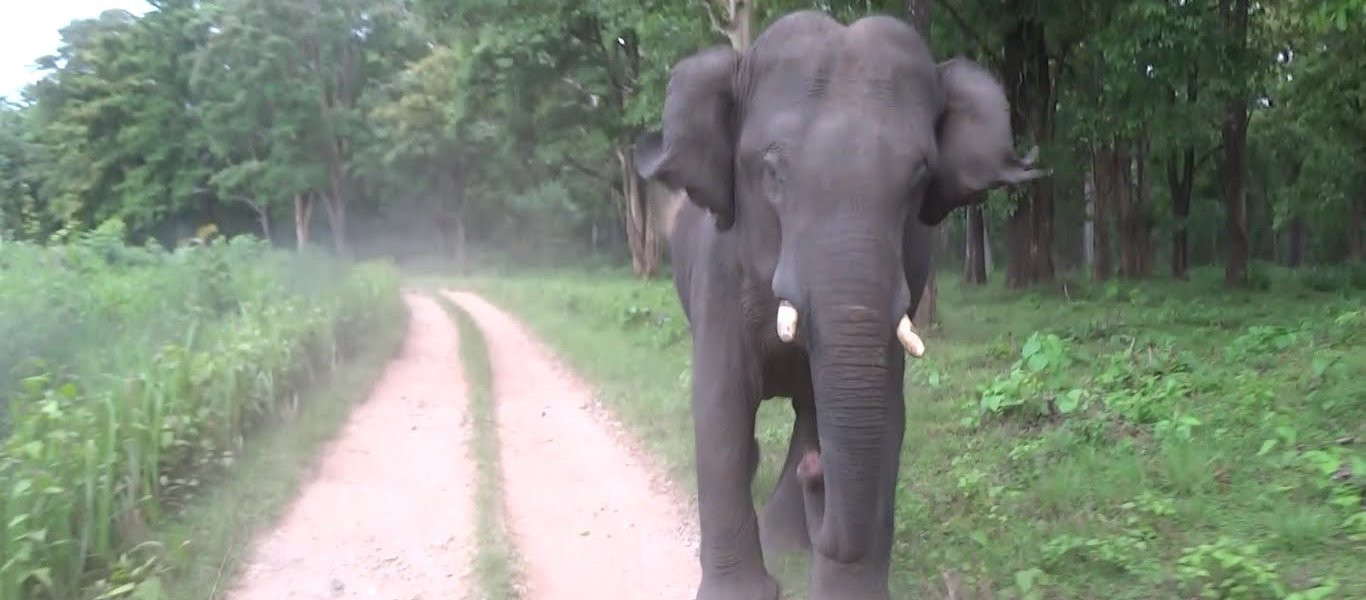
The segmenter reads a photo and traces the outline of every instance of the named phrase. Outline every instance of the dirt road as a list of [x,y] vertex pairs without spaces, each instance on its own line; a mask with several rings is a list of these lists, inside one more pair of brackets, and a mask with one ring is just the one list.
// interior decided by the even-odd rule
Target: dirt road
[[511,532],[524,561],[529,597],[538,600],[574,600],[592,598],[691,600],[700,574],[688,521],[673,491],[641,453],[628,450],[624,432],[611,425],[595,404],[591,390],[560,365],[546,348],[503,311],[472,294],[454,293],[448,295],[467,311],[485,333],[493,368],[507,510]]
[[275,530],[259,539],[228,600],[267,600],[357,598],[395,600],[464,598],[471,584],[467,575],[474,546],[473,465],[466,422],[466,385],[459,367],[458,335],[446,312],[430,297],[406,294],[410,322],[402,353],[389,365],[368,400],[354,411],[338,438],[326,449],[316,478],[308,482]]
[[[318,478],[308,483],[277,528],[258,539],[228,600],[371,598],[378,600],[455,600],[481,598],[471,560],[475,552],[474,459],[455,323],[430,296],[404,294],[411,317],[405,348],[323,457]],[[596,405],[591,390],[559,364],[551,352],[506,313],[473,294],[448,293],[475,321],[487,340],[492,369],[506,524],[515,546],[524,600],[599,598],[690,600],[699,577],[694,524],[680,495],[620,428]]]

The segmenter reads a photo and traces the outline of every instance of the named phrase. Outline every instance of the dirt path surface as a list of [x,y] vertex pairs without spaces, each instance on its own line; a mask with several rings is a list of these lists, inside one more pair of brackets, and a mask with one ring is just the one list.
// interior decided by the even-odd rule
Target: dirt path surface
[[404,293],[411,319],[403,352],[388,367],[369,399],[355,410],[337,440],[328,447],[315,479],[308,483],[275,530],[258,540],[228,600],[269,600],[359,598],[382,600],[459,600],[472,595],[473,581],[467,574],[474,547],[473,464],[468,448],[466,389],[458,363],[457,333],[451,319],[431,297]]
[[487,339],[493,371],[508,527],[519,552],[529,600],[578,600],[590,598],[692,600],[700,575],[696,552],[696,528],[677,492],[596,405],[591,390],[571,374],[512,317],[475,295],[448,291],[448,295],[471,315]]

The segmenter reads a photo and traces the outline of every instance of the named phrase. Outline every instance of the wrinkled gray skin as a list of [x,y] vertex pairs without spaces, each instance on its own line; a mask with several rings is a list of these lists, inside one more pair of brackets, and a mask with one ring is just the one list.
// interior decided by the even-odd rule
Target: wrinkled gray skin
[[[676,287],[693,333],[693,404],[703,568],[698,600],[771,600],[779,588],[764,566],[763,553],[791,550],[812,551],[811,599],[887,599],[896,482],[904,428],[903,351],[894,334],[900,318],[915,311],[929,270],[930,229],[957,207],[981,201],[986,190],[1046,175],[1013,153],[1007,103],[1001,86],[978,65],[960,58],[937,64],[925,43],[907,23],[891,17],[866,17],[846,27],[819,12],[796,12],[773,23],[744,54],[719,46],[683,58],[671,71],[660,131],[643,133],[634,149],[640,175],[686,191],[690,199],[676,214],[670,239]],[[759,401],[779,396],[792,398],[795,422],[785,466],[759,519],[749,491],[759,454],[753,431]],[[795,340],[783,344],[774,325],[779,300],[789,301],[800,313]]]

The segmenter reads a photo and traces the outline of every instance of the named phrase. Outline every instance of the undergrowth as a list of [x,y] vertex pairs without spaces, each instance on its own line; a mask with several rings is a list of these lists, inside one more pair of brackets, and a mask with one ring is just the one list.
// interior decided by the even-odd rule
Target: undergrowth
[[[1360,558],[1366,554],[1366,422],[1366,307],[1352,269],[1338,275],[1268,271],[1259,290],[1224,291],[1215,272],[1196,271],[1191,282],[1155,281],[1065,285],[1055,290],[1006,291],[997,284],[971,289],[946,276],[941,283],[941,326],[927,332],[928,354],[907,366],[907,429],[898,499],[892,590],[902,595],[935,598],[1177,598],[1286,599],[1366,597]],[[670,280],[641,283],[625,276],[542,272],[462,280],[518,313],[598,385],[604,399],[687,483],[692,484],[692,423],[689,407],[689,337]],[[764,452],[754,491],[759,502],[768,496],[790,434],[790,410],[782,401],[764,403],[756,435]]]
[[8,243],[0,247],[0,327],[6,335],[0,348],[0,390],[7,398],[6,436],[0,457],[0,597],[65,600],[81,598],[160,598],[164,549],[150,539],[152,529],[196,498],[207,479],[233,464],[257,424],[295,407],[299,393],[328,373],[376,328],[401,320],[397,271],[377,262],[350,268],[322,257],[275,251],[250,238],[221,239],[210,235],[175,250],[124,245],[117,221],[63,244],[44,247]]

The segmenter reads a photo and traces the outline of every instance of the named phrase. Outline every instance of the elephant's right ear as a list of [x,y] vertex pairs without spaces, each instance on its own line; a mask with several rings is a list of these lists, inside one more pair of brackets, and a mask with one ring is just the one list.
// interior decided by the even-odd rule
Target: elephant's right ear
[[741,56],[729,46],[718,46],[698,52],[679,61],[672,70],[666,91],[661,130],[645,132],[637,139],[634,150],[636,170],[643,178],[655,180],[673,189],[683,189],[696,204],[715,214],[718,229],[727,229],[734,224],[734,166],[736,135],[735,95],[732,81]]
[[1002,186],[1021,184],[1050,174],[1050,170],[1035,168],[1036,148],[1021,157],[1014,152],[1010,119],[1010,109],[1004,88],[988,71],[973,61],[959,57],[940,63],[937,67],[939,81],[944,94],[944,104],[936,130],[939,153],[939,164],[920,211],[920,219],[927,225],[937,225],[955,208],[982,202],[989,190]]

